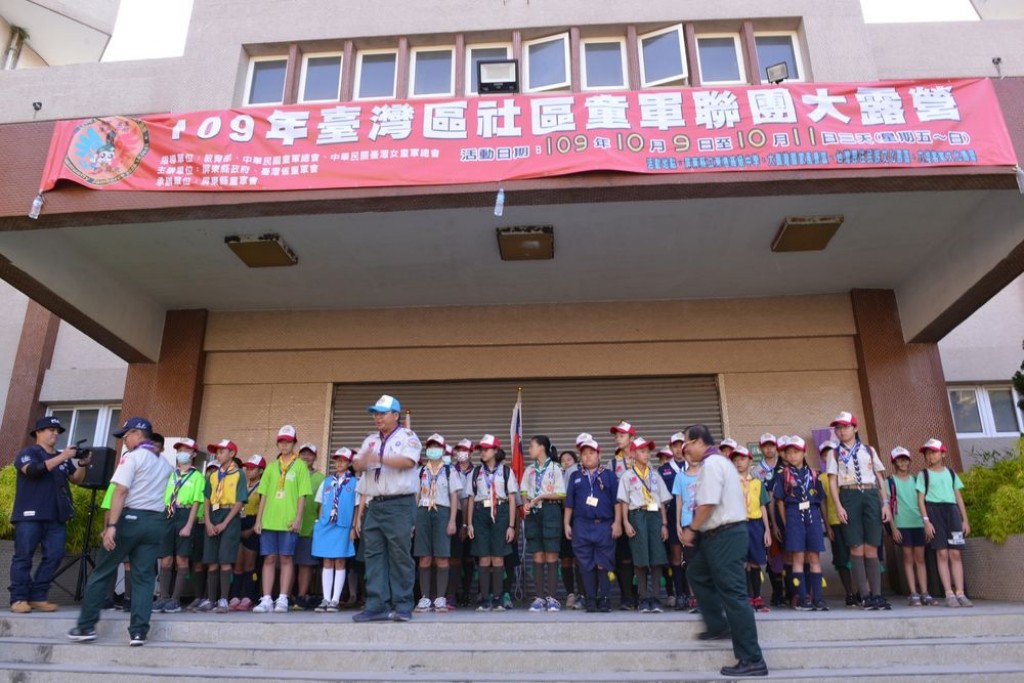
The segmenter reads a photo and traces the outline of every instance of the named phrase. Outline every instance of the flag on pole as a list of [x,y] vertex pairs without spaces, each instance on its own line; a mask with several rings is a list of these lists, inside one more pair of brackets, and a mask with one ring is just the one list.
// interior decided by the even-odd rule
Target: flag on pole
[[522,389],[520,386],[517,393],[517,400],[513,410],[510,428],[510,441],[512,452],[512,456],[511,467],[516,476],[517,481],[521,481],[525,467],[522,446]]

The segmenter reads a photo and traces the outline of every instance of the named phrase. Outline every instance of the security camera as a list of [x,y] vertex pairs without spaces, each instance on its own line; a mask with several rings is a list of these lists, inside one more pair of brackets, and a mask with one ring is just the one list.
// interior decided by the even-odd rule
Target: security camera
[[32,103],[33,110],[37,112],[41,110],[43,105],[41,101],[36,101]]

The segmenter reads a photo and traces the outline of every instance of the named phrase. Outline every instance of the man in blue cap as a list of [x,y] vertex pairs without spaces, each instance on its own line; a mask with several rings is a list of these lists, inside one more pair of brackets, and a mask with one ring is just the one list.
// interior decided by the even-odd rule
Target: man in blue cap
[[357,471],[362,472],[368,501],[361,531],[366,571],[366,608],[352,618],[357,622],[384,621],[410,621],[414,606],[415,565],[410,540],[415,516],[415,496],[418,486],[418,465],[422,448],[416,433],[399,426],[401,408],[399,400],[384,394],[369,410],[377,430],[365,439],[354,460]]
[[68,639],[78,642],[92,641],[96,636],[96,628],[108,583],[121,563],[128,559],[132,567],[133,596],[129,626],[130,646],[144,645],[149,631],[157,560],[170,521],[165,513],[164,494],[172,466],[162,456],[160,447],[152,441],[153,427],[147,419],[133,416],[113,436],[122,440],[127,451],[111,480],[115,487],[107,522],[102,537],[103,552],[89,579],[77,625],[68,632]]
[[[68,482],[82,483],[90,459],[81,457],[77,467],[71,460],[77,456],[77,449],[69,446],[58,452],[55,447],[59,436],[66,430],[55,416],[40,418],[29,433],[36,443],[19,452],[15,459],[17,475],[15,498],[11,518],[14,528],[15,550],[10,573],[11,612],[26,613],[33,611],[50,612],[57,610],[57,605],[47,601],[48,591],[65,551],[66,525],[73,512],[71,493]],[[32,556],[41,545],[42,557],[34,578],[31,573]]]

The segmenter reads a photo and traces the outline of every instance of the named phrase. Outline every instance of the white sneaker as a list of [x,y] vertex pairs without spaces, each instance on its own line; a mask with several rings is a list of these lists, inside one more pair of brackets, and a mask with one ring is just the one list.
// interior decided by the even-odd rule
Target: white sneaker
[[222,598],[218,600],[213,611],[216,613],[227,613],[229,610],[229,605],[227,599]]
[[447,612],[448,610],[447,602],[446,597],[439,597],[434,600],[433,605],[433,610],[436,612]]
[[561,612],[561,607],[559,601],[552,597],[548,597],[546,603],[546,608],[548,612]]
[[577,600],[577,596],[573,593],[569,593],[566,598],[565,605],[566,610],[572,610],[576,609]]
[[331,603],[327,598],[325,598],[315,607],[314,612],[321,613],[326,612]]
[[326,612],[331,613],[339,611],[339,601],[330,601],[326,608]]
[[416,606],[414,611],[419,613],[426,612],[430,612],[432,604],[431,600],[427,597],[422,597],[418,602]]
[[252,610],[255,613],[268,613],[274,611],[274,602],[272,598],[268,596],[264,596]]
[[538,612],[545,611],[547,605],[545,599],[538,597],[534,599],[529,608],[529,612]]
[[284,596],[280,596],[274,603],[273,609],[275,613],[285,613],[289,611],[289,605],[288,598]]

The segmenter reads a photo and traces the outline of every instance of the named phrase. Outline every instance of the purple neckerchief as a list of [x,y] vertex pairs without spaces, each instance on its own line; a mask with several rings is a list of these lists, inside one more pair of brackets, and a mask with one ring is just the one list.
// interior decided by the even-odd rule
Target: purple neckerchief
[[144,449],[149,451],[158,456],[162,454],[162,450],[153,442],[148,440],[144,440],[137,445],[135,449]]
[[710,456],[715,454],[722,455],[717,446],[711,445],[706,451],[702,458],[702,462]]

